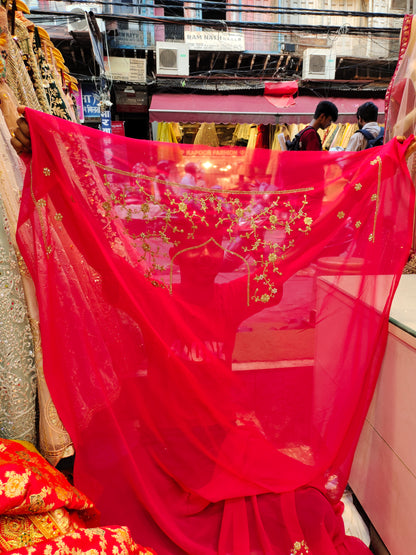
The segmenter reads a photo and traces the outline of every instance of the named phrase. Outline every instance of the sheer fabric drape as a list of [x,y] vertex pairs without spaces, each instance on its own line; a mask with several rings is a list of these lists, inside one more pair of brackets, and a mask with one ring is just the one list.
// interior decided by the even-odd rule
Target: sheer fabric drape
[[[33,138],[33,154],[25,182],[18,231],[19,245],[35,282],[39,302],[45,373],[53,399],[76,447],[75,484],[96,502],[105,522],[126,524],[159,553],[276,553],[369,553],[365,545],[344,535],[339,502],[347,481],[353,454],[376,381],[385,346],[389,307],[410,247],[414,194],[404,155],[407,145],[392,141],[382,147],[356,153],[296,153],[155,143],[112,136],[30,110],[26,111]],[[180,184],[185,164],[196,160],[206,171],[197,186]],[[169,155],[163,176],[157,165]]]

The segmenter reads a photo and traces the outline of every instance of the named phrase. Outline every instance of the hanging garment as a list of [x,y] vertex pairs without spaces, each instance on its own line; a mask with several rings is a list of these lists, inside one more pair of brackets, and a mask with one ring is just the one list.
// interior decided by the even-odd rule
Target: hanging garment
[[31,332],[17,259],[10,238],[10,232],[3,206],[0,199],[0,333],[0,436],[4,438],[25,440],[36,443],[36,374],[34,360],[34,352]]
[[32,82],[38,101],[43,112],[50,113],[50,108],[45,91],[45,89],[36,57],[33,50],[33,30],[30,32],[24,21],[16,18],[15,22],[17,39],[22,52],[22,58],[29,76]]
[[174,133],[174,129],[172,123],[168,122],[159,122],[157,132],[157,141],[171,143],[176,143],[178,142],[176,134]]
[[194,140],[194,144],[199,145],[205,145],[215,147],[219,147],[219,142],[217,133],[215,123],[209,123],[203,122],[200,126]]
[[[10,144],[10,135],[2,113],[0,111],[0,331],[0,437],[27,440],[36,443],[36,374],[34,360],[34,349],[20,270],[23,261],[19,259],[15,237],[17,223],[19,188],[22,184],[22,176],[19,170],[19,159]],[[5,99],[1,93],[1,109],[5,107],[3,101]]]
[[7,84],[4,80],[0,80],[0,109],[2,113],[8,129],[10,135],[16,126],[16,122],[20,115],[17,110],[19,103],[15,95],[12,90]]
[[261,124],[258,128],[258,133],[256,139],[256,143],[255,148],[269,148],[269,126],[267,126],[263,124]]
[[[19,246],[35,282],[39,303],[45,375],[59,413],[75,444],[75,483],[96,503],[104,523],[127,524],[135,535],[160,554],[265,554],[312,553],[321,555],[370,553],[364,543],[345,535],[339,501],[345,489],[354,451],[376,382],[385,347],[390,305],[409,251],[415,192],[404,160],[408,143],[390,141],[387,145],[362,152],[277,152],[259,149],[255,167],[249,168],[257,183],[268,184],[267,190],[233,188],[247,149],[217,148],[189,145],[169,145],[181,153],[177,173],[180,178],[186,161],[199,160],[212,187],[198,185],[180,194],[180,180],[167,180],[159,200],[152,193],[161,144],[110,135],[27,109],[26,114],[32,135],[32,153],[22,198],[18,234]],[[141,216],[123,199],[135,180]],[[339,187],[330,202],[317,206],[328,183]],[[132,171],[140,162],[143,174]]]
[[42,49],[42,45],[37,28],[35,27],[33,39],[33,50],[37,60],[44,86],[51,113],[56,116],[60,117],[71,121],[72,117],[68,110],[58,83],[54,74],[54,69],[47,60],[45,54]]
[[[17,114],[14,103],[14,96],[6,83],[0,83],[0,201],[4,208],[5,226],[3,233],[4,247],[2,260],[4,277],[12,273],[15,288],[8,288],[8,282],[3,282],[6,288],[3,293],[3,319],[6,323],[1,334],[3,347],[8,353],[2,357],[4,362],[11,357],[20,361],[17,368],[7,371],[8,380],[3,380],[1,428],[3,437],[27,439],[32,442],[37,442],[42,453],[52,464],[57,464],[61,458],[74,454],[71,439],[61,423],[54,406],[44,378],[38,308],[34,285],[18,249],[15,238],[24,170],[22,163],[10,143],[10,129],[15,127]],[[19,302],[21,307],[27,314],[21,315],[21,322],[15,325],[9,317],[11,302]],[[36,383],[37,385],[37,415],[35,410],[36,398]],[[36,370],[34,379],[33,356]],[[17,296],[19,301],[13,300],[12,296]],[[12,269],[5,272],[10,264]],[[25,327],[29,321],[30,329]],[[30,353],[25,355],[22,349]],[[15,329],[16,325],[23,332]],[[22,332],[24,339],[20,339]]]
[[2,31],[2,37],[5,44],[3,49],[7,52],[5,67],[6,65],[6,81],[18,99],[20,104],[39,110],[41,107],[38,100],[31,80],[23,62],[22,53],[18,44],[12,36],[8,29],[7,11],[2,5],[0,8],[0,27]]

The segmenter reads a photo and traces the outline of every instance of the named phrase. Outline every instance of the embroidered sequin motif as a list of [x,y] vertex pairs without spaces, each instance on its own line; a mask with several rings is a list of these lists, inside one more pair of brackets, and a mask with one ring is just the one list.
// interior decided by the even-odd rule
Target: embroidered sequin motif
[[2,331],[0,341],[0,436],[4,438],[24,439],[32,442],[36,442],[36,430],[35,426],[36,410],[36,377],[34,353],[30,324],[27,317],[26,306],[19,266],[15,253],[10,241],[10,233],[2,203],[0,201],[0,327]]
[[302,541],[298,541],[294,543],[292,550],[290,551],[290,555],[305,555],[310,553],[309,549],[305,541],[303,539]]

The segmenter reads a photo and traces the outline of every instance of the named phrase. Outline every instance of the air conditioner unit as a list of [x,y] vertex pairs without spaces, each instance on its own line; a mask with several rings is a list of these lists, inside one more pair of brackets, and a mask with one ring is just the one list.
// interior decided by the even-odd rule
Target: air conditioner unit
[[336,61],[336,55],[332,50],[324,48],[320,49],[316,48],[309,48],[304,51],[303,60],[302,79],[335,79]]
[[157,75],[164,75],[187,76],[189,75],[189,47],[187,44],[178,42],[156,42],[156,71]]
[[[66,7],[69,14],[79,15],[79,18],[68,18],[68,31],[81,32],[89,32],[88,25],[85,15],[89,11],[97,12],[97,7],[93,4],[86,3],[80,4],[72,3]],[[96,20],[101,33],[105,31],[105,21],[101,19]]]

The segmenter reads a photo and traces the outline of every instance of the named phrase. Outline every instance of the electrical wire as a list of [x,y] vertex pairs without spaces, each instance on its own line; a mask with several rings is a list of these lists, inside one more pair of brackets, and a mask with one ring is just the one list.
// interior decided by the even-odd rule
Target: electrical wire
[[[229,21],[209,20],[194,18],[183,18],[164,16],[143,16],[145,15],[128,16],[102,13],[100,14],[94,13],[95,17],[106,20],[131,22],[154,23],[159,24],[174,23],[180,25],[195,25],[201,27],[211,27],[236,28],[234,29],[270,30],[276,32],[293,32],[323,34],[337,32],[339,26],[295,24],[286,24],[271,22],[259,22]],[[373,27],[349,26],[349,35],[361,35],[398,36],[402,28]],[[61,12],[41,10],[32,10],[30,14],[37,15],[47,15],[59,17],[71,17],[71,12]]]
[[[271,14],[287,14],[336,16],[370,18],[381,17],[385,18],[402,19],[405,13],[377,12],[325,9],[280,7],[274,8],[251,4],[223,3],[207,0],[194,0],[192,6],[184,6],[184,2],[158,2],[128,3],[113,1],[108,2],[104,0],[94,0],[94,4],[109,6],[120,6],[126,9],[135,8],[153,8],[176,9],[201,10],[208,7],[210,11],[250,13],[254,11],[258,13]],[[84,3],[90,7],[92,2],[89,0],[50,0],[54,3],[63,2],[66,4],[76,4],[77,6]]]

